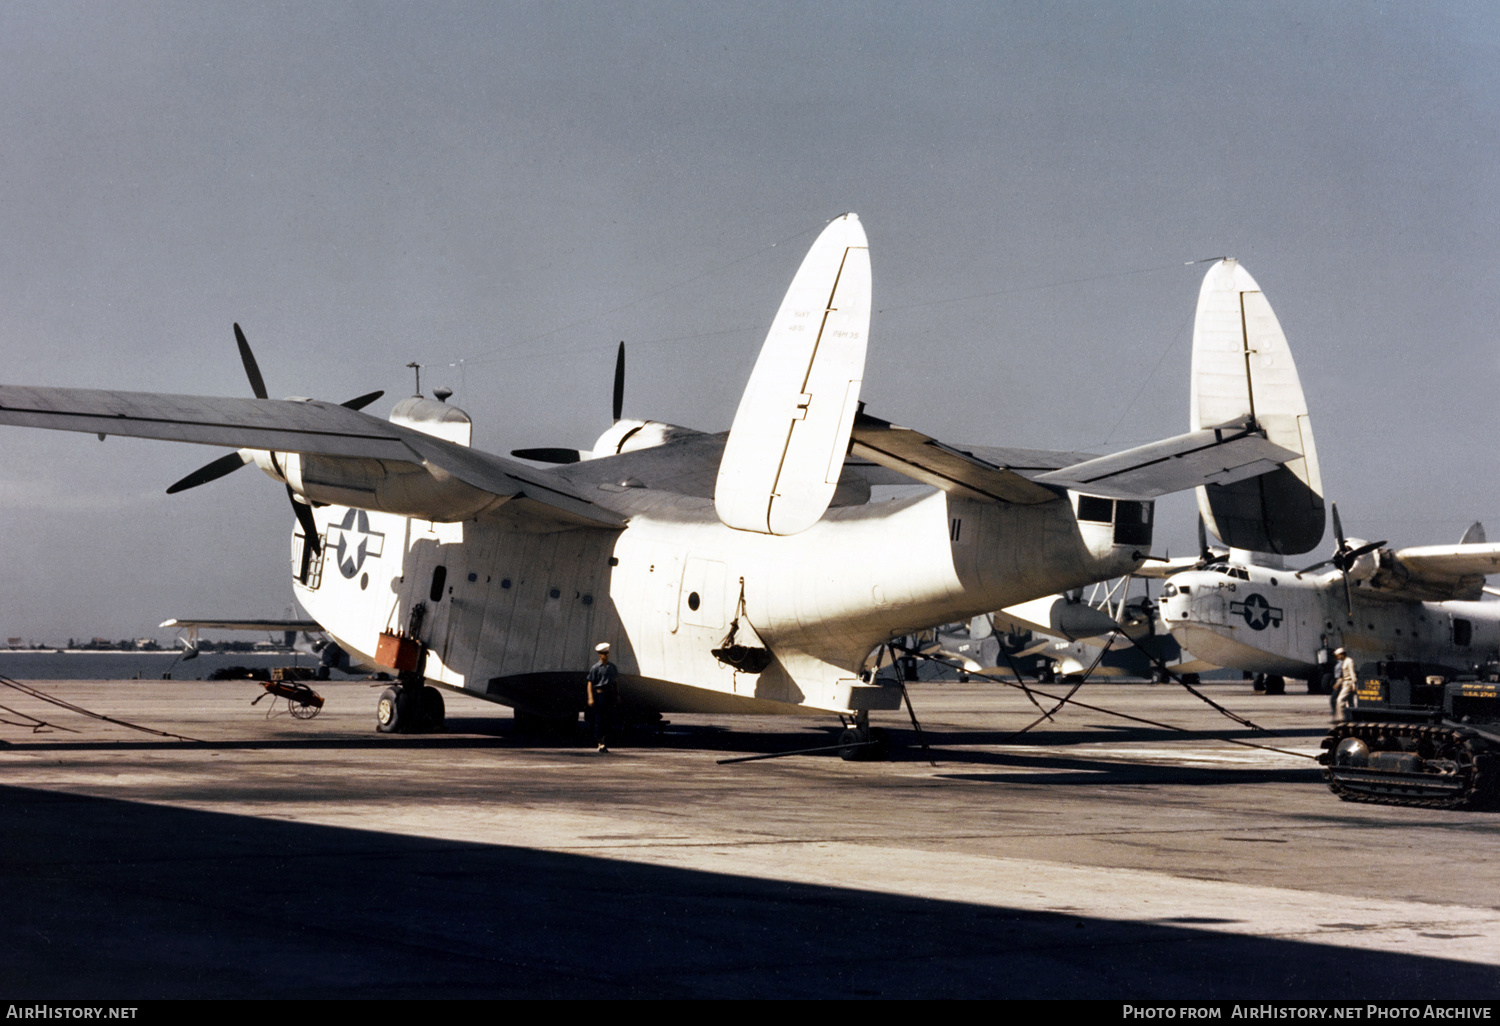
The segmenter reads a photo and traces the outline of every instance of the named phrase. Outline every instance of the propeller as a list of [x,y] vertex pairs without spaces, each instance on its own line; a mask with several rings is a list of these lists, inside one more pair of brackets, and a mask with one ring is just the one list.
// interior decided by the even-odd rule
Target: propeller
[[1386,545],[1387,541],[1383,540],[1362,545],[1356,548],[1350,548],[1343,531],[1336,503],[1332,507],[1332,516],[1337,544],[1335,554],[1330,558],[1295,572],[1300,576],[1329,565],[1336,567],[1341,573],[1346,599],[1347,612],[1352,616],[1352,595],[1348,575],[1349,571],[1360,557]]
[[[584,455],[577,448],[549,447],[538,447],[511,450],[511,455],[519,458],[560,465],[578,463]],[[618,345],[613,381],[612,398],[612,423],[618,423],[622,418],[625,381],[625,344],[622,339]]]
[[[216,459],[174,483],[166,489],[168,494],[174,494],[221,478],[253,461],[253,457],[248,450],[239,450]],[[254,396],[259,399],[269,398],[263,377],[241,326],[235,322],[233,329],[239,353]],[[291,486],[287,485],[287,493],[299,524],[308,540],[308,550],[315,555],[319,553],[318,531],[309,505],[298,499]],[[361,410],[383,396],[384,390],[376,390],[346,401],[340,405],[353,410]],[[617,396],[622,387],[617,381]],[[623,350],[620,359],[623,367]]]

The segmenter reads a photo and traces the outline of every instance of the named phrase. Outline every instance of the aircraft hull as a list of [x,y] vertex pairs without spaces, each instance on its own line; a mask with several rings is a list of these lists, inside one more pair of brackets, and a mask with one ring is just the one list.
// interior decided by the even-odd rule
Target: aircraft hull
[[1355,581],[1351,615],[1339,573],[1299,577],[1285,570],[1252,566],[1231,568],[1235,576],[1210,569],[1179,574],[1170,579],[1160,601],[1161,616],[1180,645],[1202,658],[1229,669],[1303,677],[1319,672],[1318,651],[1344,646],[1358,663],[1386,660],[1414,661],[1454,667],[1478,665],[1500,654],[1500,603],[1456,601],[1426,602],[1366,594],[1363,582]]
[[[1068,501],[1029,506],[977,502],[939,493],[831,510],[813,528],[782,538],[727,528],[702,499],[642,491],[626,528],[531,532],[494,515],[448,525],[327,505],[315,512],[325,542],[307,581],[294,584],[298,600],[357,660],[372,661],[380,632],[408,630],[420,605],[418,636],[427,646],[425,674],[432,681],[529,710],[558,713],[582,707],[584,675],[599,641],[611,642],[626,703],[658,711],[799,713],[845,713],[898,707],[900,689],[862,678],[871,652],[891,638],[1128,571],[1138,562],[1135,550],[1080,526]],[[760,674],[741,671],[714,656],[733,628],[737,644],[770,650],[771,662]],[[301,538],[293,535],[293,570],[301,574]]]

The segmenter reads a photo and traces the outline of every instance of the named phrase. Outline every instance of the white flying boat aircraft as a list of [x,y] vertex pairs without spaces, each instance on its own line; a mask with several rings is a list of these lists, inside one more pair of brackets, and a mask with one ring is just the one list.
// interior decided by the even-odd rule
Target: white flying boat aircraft
[[[1323,505],[1302,393],[1274,315],[1247,274],[1231,260],[1214,265],[1203,287],[1199,316],[1212,322],[1223,357],[1195,387],[1219,396],[1186,434],[1105,457],[950,445],[865,414],[859,399],[872,304],[867,238],[855,214],[834,219],[811,247],[774,319],[728,434],[636,421],[618,421],[583,459],[544,469],[470,448],[470,417],[438,398],[405,398],[384,421],[359,411],[375,394],[344,403],[269,399],[249,347],[236,329],[255,399],[0,385],[0,424],[238,447],[171,488],[199,485],[251,462],[286,487],[297,517],[290,548],[294,593],[304,608],[356,661],[401,672],[376,705],[382,732],[440,725],[443,687],[510,705],[523,715],[576,718],[596,642],[611,641],[625,706],[641,713],[673,711],[839,715],[867,742],[869,711],[897,708],[901,687],[873,678],[872,654],[894,637],[1128,573],[1142,564],[1152,540],[1152,500],[1165,493],[1198,486],[1242,545],[1291,553],[1309,550],[1323,534]],[[869,482],[890,471],[936,490],[897,500],[869,503]]]
[[1467,672],[1500,656],[1500,602],[1482,602],[1486,575],[1500,572],[1500,544],[1486,543],[1482,525],[1474,524],[1456,545],[1415,546],[1391,551],[1384,543],[1345,538],[1334,506],[1337,550],[1332,558],[1298,572],[1235,558],[1170,576],[1160,599],[1161,616],[1179,643],[1226,667],[1264,675],[1268,691],[1281,691],[1286,676],[1307,680],[1309,692],[1326,690],[1330,680],[1333,648],[1343,646],[1358,664],[1382,660],[1424,663],[1435,673]]

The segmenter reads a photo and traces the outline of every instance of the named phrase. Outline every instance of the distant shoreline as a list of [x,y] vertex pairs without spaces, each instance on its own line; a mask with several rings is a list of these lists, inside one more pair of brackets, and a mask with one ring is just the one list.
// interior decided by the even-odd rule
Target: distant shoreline
[[[7,648],[0,649],[0,653],[14,655],[25,654],[48,655],[109,655],[126,657],[131,656],[159,656],[180,654],[180,650],[168,648],[152,650],[82,649],[34,648],[16,649]],[[305,655],[290,649],[259,649],[247,651],[200,651],[199,658],[214,656],[244,656]]]

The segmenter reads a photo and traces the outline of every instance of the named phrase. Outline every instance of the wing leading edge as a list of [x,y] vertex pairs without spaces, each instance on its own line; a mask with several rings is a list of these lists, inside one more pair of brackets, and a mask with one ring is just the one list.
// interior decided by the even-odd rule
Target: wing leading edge
[[1191,432],[1103,457],[1093,457],[1054,469],[1022,472],[983,457],[1002,450],[961,449],[861,412],[852,431],[850,455],[896,470],[915,480],[967,498],[1022,504],[1037,504],[1057,500],[1065,489],[1109,498],[1145,500],[1207,484],[1228,484],[1273,471],[1301,454],[1271,442],[1247,421]]
[[507,514],[538,528],[621,527],[623,519],[577,493],[567,482],[524,465],[344,407],[320,401],[253,399],[80,389],[0,386],[0,424],[253,449],[269,455],[263,466],[311,499],[441,521],[463,519],[511,503]]

